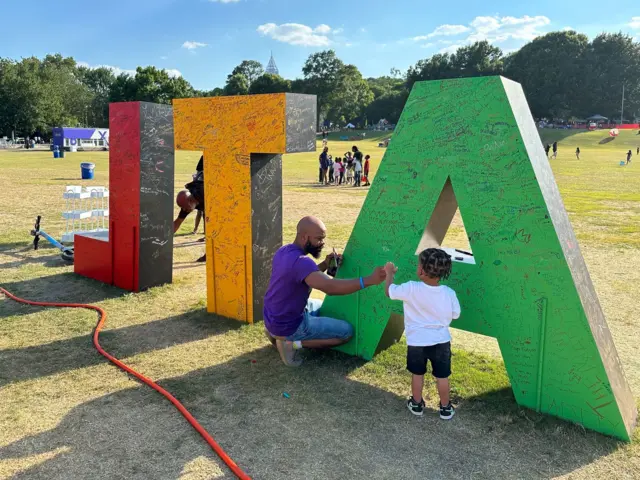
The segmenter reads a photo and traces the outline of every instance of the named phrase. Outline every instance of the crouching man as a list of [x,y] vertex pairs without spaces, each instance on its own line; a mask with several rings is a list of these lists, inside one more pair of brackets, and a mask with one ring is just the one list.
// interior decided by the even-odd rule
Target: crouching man
[[307,254],[320,259],[326,235],[326,227],[320,219],[313,217],[305,217],[298,223],[296,239],[293,243],[280,248],[274,256],[270,281],[264,300],[264,317],[267,334],[275,342],[282,361],[289,366],[299,366],[303,362],[297,353],[302,348],[328,348],[337,346],[348,342],[354,334],[352,326],[348,322],[332,318],[319,316],[318,312],[321,302],[309,299],[311,289],[317,289],[328,295],[347,295],[370,286],[378,285],[384,282],[386,274],[382,267],[375,268],[372,274],[366,277],[351,279],[334,279],[325,273],[332,259],[340,264],[343,256],[332,253],[318,265]]

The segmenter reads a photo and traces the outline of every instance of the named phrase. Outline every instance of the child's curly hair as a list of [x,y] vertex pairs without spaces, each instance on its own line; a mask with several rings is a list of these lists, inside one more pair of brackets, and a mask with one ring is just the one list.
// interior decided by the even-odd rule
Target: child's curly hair
[[419,256],[419,260],[423,270],[426,275],[432,278],[440,278],[444,280],[450,277],[452,266],[451,256],[443,250],[435,248],[428,248],[421,252]]

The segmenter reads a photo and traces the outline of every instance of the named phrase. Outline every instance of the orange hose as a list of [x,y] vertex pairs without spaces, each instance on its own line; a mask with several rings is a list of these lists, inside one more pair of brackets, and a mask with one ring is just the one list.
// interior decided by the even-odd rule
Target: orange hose
[[93,336],[93,343],[98,352],[121,369],[137,378],[167,398],[205,440],[239,479],[244,480],[251,480],[225,452],[213,438],[175,397],[150,379],[134,370],[105,351],[99,343],[99,335],[108,315],[102,308],[93,305],[69,303],[41,302],[31,301],[22,299],[15,296],[0,286],[0,291],[10,299],[20,303],[37,306],[54,307],[84,308],[96,311],[100,314],[100,318],[95,328]]

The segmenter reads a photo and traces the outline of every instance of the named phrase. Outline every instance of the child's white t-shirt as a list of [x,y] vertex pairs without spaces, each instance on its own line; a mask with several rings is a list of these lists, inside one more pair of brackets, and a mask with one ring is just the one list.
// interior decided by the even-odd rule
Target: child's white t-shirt
[[389,290],[390,300],[403,300],[405,332],[408,346],[429,346],[449,342],[451,338],[448,327],[452,320],[459,318],[461,309],[455,291],[447,286],[441,285],[436,287],[427,285],[422,282],[410,281],[400,285],[390,285]]

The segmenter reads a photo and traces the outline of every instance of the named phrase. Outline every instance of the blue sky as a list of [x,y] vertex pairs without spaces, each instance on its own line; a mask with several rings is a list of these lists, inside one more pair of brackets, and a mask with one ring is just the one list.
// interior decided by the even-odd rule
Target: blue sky
[[272,50],[281,75],[289,79],[300,77],[302,65],[309,54],[332,47],[345,62],[356,64],[365,76],[387,75],[393,66],[403,71],[418,60],[476,40],[487,39],[507,51],[518,47],[540,34],[569,27],[593,37],[601,32],[625,31],[640,39],[640,8],[636,0],[619,0],[610,8],[603,1],[585,0],[539,0],[528,6],[518,6],[512,0],[439,2],[413,0],[324,1],[288,0],[110,0],[105,3],[82,0],[32,0],[27,3],[14,0],[4,0],[2,7],[3,22],[0,31],[0,56],[14,58],[60,53],[90,66],[108,65],[118,72],[132,70],[139,65],[153,65],[183,76],[201,90],[223,85],[227,74],[244,59],[255,59],[266,65]]

